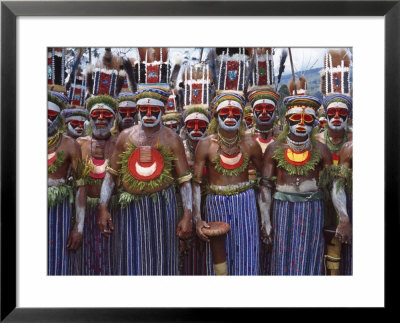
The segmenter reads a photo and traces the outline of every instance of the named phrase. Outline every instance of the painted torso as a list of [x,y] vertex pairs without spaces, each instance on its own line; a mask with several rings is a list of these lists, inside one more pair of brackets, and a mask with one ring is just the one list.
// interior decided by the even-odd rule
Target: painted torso
[[[320,142],[326,145],[327,145],[331,152],[333,161],[333,164],[338,164],[339,160],[339,154],[340,150],[345,143],[351,141],[352,141],[352,133],[350,130],[345,133],[347,138],[341,137],[341,140],[337,141],[336,141],[330,136],[329,135],[332,130],[329,131],[329,127],[327,135],[324,130],[320,133],[316,135],[316,139]],[[329,140],[338,147],[336,148],[338,149],[333,149],[333,145],[329,145],[327,141],[327,136],[329,136]]]
[[[126,141],[124,145],[125,153],[131,149],[131,143],[136,147],[127,157],[126,172],[121,169],[122,175],[122,184],[125,191],[132,194],[150,194],[164,190],[173,183],[174,179],[172,169],[163,173],[164,169],[168,163],[163,156],[163,152],[167,152],[172,155],[171,142],[172,130],[163,126],[155,136],[150,138],[146,138],[141,130],[141,125],[131,127]],[[123,177],[127,175],[132,176],[134,181],[138,181],[133,185],[136,187],[140,185],[137,182],[143,181],[148,183],[152,181],[150,186],[143,182],[144,188],[140,189],[132,187]],[[165,179],[160,184],[160,177],[162,173]]]
[[[272,158],[276,168],[276,187],[277,191],[288,192],[313,192],[318,190],[318,181],[320,172],[324,166],[330,164],[331,158],[330,160],[329,151],[326,146],[316,142],[313,150],[315,150],[315,154],[319,153],[319,158],[315,158],[316,161],[312,167],[303,173],[297,174],[292,174],[284,167],[279,165],[278,159]],[[313,156],[310,156],[311,152],[302,152],[297,155],[292,153],[289,146],[280,142],[273,142],[267,151],[269,156],[276,155],[278,150],[283,148],[284,153],[281,157],[282,161],[286,162],[295,168],[297,163],[299,164],[297,165],[304,164],[300,167],[312,165]]]
[[66,183],[67,178],[69,175],[71,170],[71,166],[72,156],[79,147],[75,146],[75,141],[71,138],[62,134],[58,143],[48,150],[48,186],[54,186],[60,184]]
[[[254,141],[249,135],[245,134],[239,145],[239,152],[235,153],[233,149],[230,159],[225,154],[221,159],[221,153],[218,151],[219,147],[216,135],[212,135],[205,138],[207,142],[208,147],[208,155],[206,163],[208,180],[211,185],[221,185],[219,186],[231,185],[246,182],[248,181],[248,172],[249,166],[246,167],[240,174],[232,176],[228,175],[225,175],[217,170],[215,167],[216,165],[213,160],[219,156],[221,164],[227,167],[234,167],[239,163],[241,158],[251,155],[251,147],[248,141]],[[229,149],[226,150],[229,152]]]
[[82,152],[82,156],[83,160],[87,160],[88,165],[92,168],[88,175],[88,182],[86,186],[87,190],[87,195],[92,198],[96,198],[100,197],[101,184],[105,174],[109,159],[111,156],[115,147],[116,137],[111,136],[106,140],[98,140],[89,136],[86,137],[78,138],[77,141],[81,146]]

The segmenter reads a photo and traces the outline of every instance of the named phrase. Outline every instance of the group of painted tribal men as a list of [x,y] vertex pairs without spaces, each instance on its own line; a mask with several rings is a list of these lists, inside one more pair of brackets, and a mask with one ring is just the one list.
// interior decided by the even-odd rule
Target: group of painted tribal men
[[[163,60],[159,56],[149,63],[146,55],[146,71],[141,77],[140,64],[134,71],[137,75],[127,81],[129,91],[105,94],[95,89],[113,72],[107,73],[107,59],[98,70],[90,71],[95,81],[87,86],[87,98],[83,108],[67,107],[66,95],[52,87],[48,95],[48,275],[352,275],[351,175],[352,161],[352,136],[347,123],[352,113],[352,98],[342,93],[327,94],[322,103],[318,98],[306,95],[291,95],[282,99],[271,82],[263,86],[258,76],[249,84],[239,58],[237,73],[231,73],[229,62],[217,59],[217,78],[203,62],[183,72],[179,91],[166,79],[152,83],[150,67]],[[286,108],[284,125],[278,125],[278,109],[281,102]],[[322,109],[328,120],[324,130],[319,128],[317,116]],[[253,58],[256,52],[246,52],[236,54]]]

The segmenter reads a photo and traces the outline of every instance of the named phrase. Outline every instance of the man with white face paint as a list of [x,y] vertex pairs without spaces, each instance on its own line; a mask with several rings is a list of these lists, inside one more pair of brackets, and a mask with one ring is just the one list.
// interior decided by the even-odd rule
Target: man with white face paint
[[255,125],[250,131],[252,135],[256,140],[259,144],[262,149],[263,154],[269,144],[276,140],[276,138],[279,133],[274,127],[274,123],[276,119],[276,106],[280,96],[277,93],[270,89],[260,89],[255,91],[250,90],[248,96],[252,107]]
[[[344,94],[336,93],[325,97],[323,103],[326,113],[327,125],[325,125],[325,130],[316,136],[319,141],[327,145],[331,152],[334,166],[339,164],[339,155],[342,148],[347,142],[352,142],[352,133],[348,128],[348,121],[350,120],[352,112],[352,98]],[[327,229],[326,232],[330,231],[335,232],[335,237],[330,236],[326,238],[330,239],[326,256],[327,260],[327,266],[330,275],[336,275],[340,273],[339,263],[337,258],[346,251],[342,251],[342,243],[346,244],[350,242],[351,232],[351,222],[346,212],[335,212],[335,208],[332,207],[331,201],[328,201],[329,205],[328,211],[326,217],[325,225]],[[337,170],[336,175],[341,174],[347,174],[347,172],[338,172]],[[347,269],[351,265],[345,265]],[[350,249],[346,246],[346,250]]]
[[[183,140],[188,165],[193,173],[194,159],[194,153],[199,141],[206,136],[206,132],[209,122],[209,116],[207,108],[207,105],[190,105],[184,106],[184,117]],[[184,245],[183,270],[183,275],[205,275],[206,273],[205,268],[206,258],[204,242],[199,239],[195,234],[192,239],[188,241],[188,243]]]
[[[57,97],[49,93],[48,96],[48,275],[71,275],[77,273],[77,269],[74,265],[75,252],[80,248],[82,241],[85,208],[86,192],[85,188],[78,185],[78,188],[75,196],[76,218],[74,224],[72,217],[72,203],[74,200],[74,192],[72,186],[67,183],[67,179],[72,171],[76,169],[81,157],[81,150],[79,145],[70,137],[63,135],[64,127],[64,120],[60,112],[65,108],[65,103]],[[79,180],[73,171],[74,180]]]
[[[99,211],[99,229],[109,236],[112,232],[106,228],[113,225],[107,206],[118,175],[120,176],[124,192],[120,196],[121,209],[119,227],[119,236],[120,246],[123,257],[119,270],[122,275],[177,275],[179,258],[179,238],[186,239],[191,236],[192,222],[192,194],[190,182],[192,176],[187,163],[182,142],[178,135],[173,131],[162,125],[161,118],[168,96],[168,91],[162,87],[157,86],[141,88],[137,93],[135,97],[138,109],[140,124],[124,130],[120,133],[116,148],[111,159],[111,164],[102,187]],[[178,223],[178,209],[177,211],[173,171],[176,175],[183,203],[183,217]]]
[[348,141],[352,141],[352,132],[348,128],[348,122],[351,117],[352,109],[352,98],[343,94],[331,94],[324,98],[323,105],[326,112],[327,125],[324,131],[316,136],[319,141],[327,145],[332,153],[333,161],[334,165],[338,163],[339,156],[339,152],[343,145]]
[[131,127],[137,123],[137,109],[134,94],[129,92],[124,92],[119,94],[117,101],[118,103],[118,115],[119,131],[122,131],[127,128]]
[[[209,125],[208,136],[200,140],[197,146],[195,154],[194,177],[193,189],[194,193],[194,213],[197,234],[203,241],[210,242],[209,238],[203,233],[202,228],[209,228],[209,222],[227,222],[232,229],[227,233],[225,249],[226,262],[213,264],[210,244],[207,242],[207,275],[259,275],[259,239],[258,214],[254,189],[254,181],[248,181],[248,175],[249,161],[252,161],[256,168],[261,171],[261,148],[249,134],[245,134],[246,127],[242,119],[245,105],[245,99],[242,93],[230,91],[224,91],[213,99],[212,104],[214,112],[214,118]],[[203,181],[205,166],[207,170],[206,176],[208,181],[207,193],[205,204],[205,222],[201,217],[201,195],[200,186]]]
[[169,128],[174,131],[178,134],[180,134],[181,129],[182,115],[181,113],[174,111],[167,111],[162,117],[162,121],[163,125]]
[[112,241],[105,236],[103,231],[99,232],[97,228],[97,207],[99,203],[101,185],[104,179],[106,171],[109,166],[109,161],[115,147],[116,139],[111,133],[116,124],[115,120],[116,116],[117,104],[113,98],[107,95],[101,95],[96,97],[92,97],[86,101],[86,106],[89,112],[89,121],[92,135],[78,138],[77,141],[80,145],[82,150],[82,155],[84,162],[81,168],[82,174],[82,185],[85,185],[87,192],[87,207],[85,219],[84,235],[84,239],[81,252],[81,267],[82,275],[113,275],[113,250]]
[[[270,263],[270,275],[323,275],[324,240],[323,232],[324,220],[324,208],[323,195],[318,186],[319,172],[332,164],[332,159],[328,148],[323,144],[315,140],[312,130],[316,115],[316,110],[322,105],[317,98],[309,96],[288,96],[284,101],[287,111],[285,128],[276,141],[268,146],[264,154],[262,176],[260,191],[259,207],[267,210],[267,216],[262,219],[262,232],[265,238],[273,241]],[[272,205],[272,217],[270,215]]]
[[88,113],[86,110],[74,107],[72,108],[63,110],[62,113],[63,116],[67,125],[67,135],[75,139],[79,137],[82,137],[85,133],[85,123],[88,119]]

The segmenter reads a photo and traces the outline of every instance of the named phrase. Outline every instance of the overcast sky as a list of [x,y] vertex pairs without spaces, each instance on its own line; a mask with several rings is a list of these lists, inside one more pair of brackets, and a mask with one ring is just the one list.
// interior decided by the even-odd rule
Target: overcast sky
[[[322,68],[324,64],[323,61],[324,55],[327,49],[328,48],[316,48],[310,47],[308,48],[291,48],[292,55],[295,72],[307,70],[318,67]],[[186,54],[189,58],[193,57],[200,58],[200,48],[170,48],[170,59],[172,64],[174,64],[175,58],[177,56],[181,56]],[[275,74],[277,74],[279,69],[279,65],[281,52],[282,48],[275,48],[274,62],[275,70]],[[285,64],[286,66],[284,73],[285,74],[291,73],[290,61],[288,56]],[[137,49],[127,49],[128,53],[126,54],[129,56],[137,57]],[[113,48],[113,51],[120,51],[125,52],[125,50],[121,48],[122,49]],[[207,54],[208,48],[203,51],[203,57]]]

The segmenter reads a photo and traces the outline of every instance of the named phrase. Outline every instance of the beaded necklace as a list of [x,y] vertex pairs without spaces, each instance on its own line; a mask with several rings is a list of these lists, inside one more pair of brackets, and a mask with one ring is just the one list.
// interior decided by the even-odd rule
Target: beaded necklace
[[48,149],[50,149],[54,151],[56,150],[61,142],[61,132],[58,131],[56,134],[49,138],[48,139]]
[[218,137],[219,141],[223,143],[227,148],[231,148],[237,145],[239,141],[239,136],[237,133],[236,136],[233,138],[230,139],[223,137],[220,133],[218,129]]
[[295,142],[297,141],[292,140],[288,137],[287,136],[286,141],[289,147],[293,150],[297,152],[301,152],[307,150],[311,150],[312,148],[311,142],[309,136],[305,141],[299,142]]

